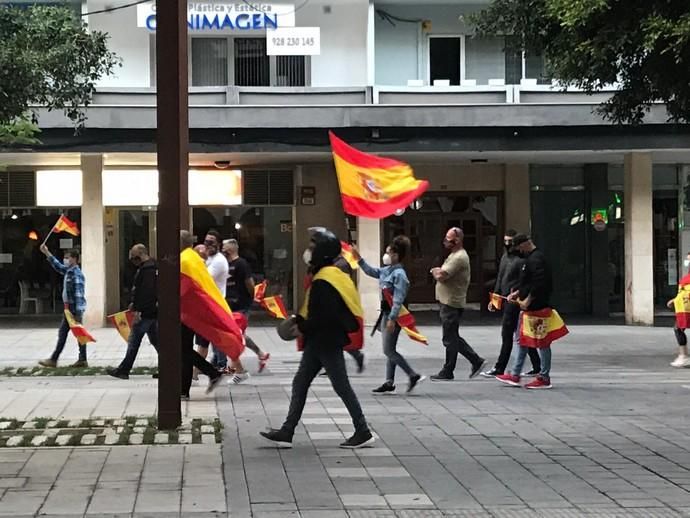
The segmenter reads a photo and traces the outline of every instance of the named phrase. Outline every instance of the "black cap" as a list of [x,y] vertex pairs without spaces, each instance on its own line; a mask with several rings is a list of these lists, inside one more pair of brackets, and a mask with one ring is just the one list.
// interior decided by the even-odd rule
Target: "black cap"
[[530,240],[529,236],[523,233],[517,233],[512,239],[513,244],[514,246],[518,246]]
[[341,247],[340,240],[331,231],[324,229],[314,233],[310,240],[315,244],[312,254],[311,264],[317,272],[322,267],[332,265],[336,259],[341,253]]

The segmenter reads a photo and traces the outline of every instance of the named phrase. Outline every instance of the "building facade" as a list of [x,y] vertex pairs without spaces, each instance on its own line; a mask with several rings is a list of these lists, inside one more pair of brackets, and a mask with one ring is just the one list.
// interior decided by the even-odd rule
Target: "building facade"
[[[471,304],[483,309],[495,275],[506,228],[529,232],[554,264],[556,306],[565,313],[601,316],[625,314],[627,322],[649,324],[673,294],[690,244],[686,191],[690,176],[689,128],[668,123],[664,105],[653,105],[642,127],[612,126],[593,111],[616,87],[592,96],[551,84],[540,57],[525,55],[509,37],[476,37],[467,19],[487,1],[325,0],[262,3],[237,1],[189,3],[190,226],[198,236],[215,227],[226,237],[236,237],[255,272],[294,307],[300,299],[305,268],[301,260],[309,226],[323,225],[358,241],[364,255],[374,261],[397,232],[411,236],[414,250],[407,266],[412,280],[411,305],[433,303],[433,283],[427,271],[440,258],[442,237],[449,226],[462,226],[472,262]],[[87,321],[93,325],[125,305],[132,273],[126,250],[136,242],[155,244],[157,202],[155,81],[155,13],[148,4],[88,15],[114,6],[111,1],[72,2],[83,12],[90,27],[110,33],[110,47],[122,58],[122,67],[101,82],[87,114],[86,128],[77,135],[63,114],[38,109],[42,143],[32,148],[0,152],[0,313],[25,315],[58,311],[59,281],[47,268],[36,248],[59,213],[65,213],[80,224],[81,237],[54,236],[48,244],[56,251],[76,246],[82,250],[89,302]],[[402,214],[380,222],[344,216],[327,139],[328,128],[361,150],[393,156],[412,165],[417,177],[430,180],[430,192]],[[319,52],[311,55],[270,55],[274,27],[320,27]],[[378,308],[376,284],[360,278],[360,287],[370,316]]]

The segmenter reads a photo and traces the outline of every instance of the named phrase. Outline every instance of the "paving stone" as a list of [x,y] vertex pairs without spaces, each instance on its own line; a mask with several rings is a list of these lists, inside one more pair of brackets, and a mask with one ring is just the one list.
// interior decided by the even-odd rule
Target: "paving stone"
[[368,508],[381,507],[388,507],[386,500],[383,496],[376,494],[340,494],[340,498],[343,504],[346,508],[353,507],[364,507]]
[[178,443],[181,444],[192,444],[193,437],[191,433],[180,433],[178,436]]
[[71,428],[76,428],[81,426],[83,421],[82,419],[75,419],[68,421],[67,426]]
[[92,421],[92,426],[101,426],[99,427],[105,426],[105,420],[101,419],[97,419],[99,420]]
[[7,447],[14,447],[18,446],[24,441],[24,437],[20,435],[16,435],[9,438],[6,444]]
[[61,434],[56,437],[56,445],[61,446],[65,446],[69,443],[73,436],[74,435],[68,434]]
[[201,433],[204,434],[211,433],[215,433],[215,428],[211,425],[202,425],[200,428]]
[[143,443],[143,434],[135,433],[134,433],[129,436],[129,444],[134,445],[139,445]]
[[106,434],[104,440],[104,444],[107,445],[114,445],[118,443],[120,439],[120,434]]
[[169,441],[169,437],[167,432],[160,432],[155,434],[154,439],[154,443],[157,444],[167,444]]
[[135,422],[135,426],[140,427],[145,427],[145,428],[149,426],[149,420],[147,419],[137,419]]
[[48,422],[46,426],[48,428],[55,428],[57,425],[59,421],[55,420],[52,420]]
[[81,444],[85,446],[91,445],[95,444],[97,438],[97,434],[86,434],[81,437]]
[[127,424],[127,420],[125,419],[116,419],[112,421],[112,424],[115,426],[124,426]]
[[21,429],[27,430],[31,429],[35,429],[36,425],[37,424],[33,421],[26,421],[21,427]]
[[143,434],[146,432],[147,428],[148,427],[136,426],[133,428],[133,432],[139,434]]
[[394,508],[426,507],[434,507],[433,503],[426,494],[387,494],[383,496],[390,506]]
[[0,489],[15,488],[19,488],[23,487],[26,483],[28,479],[25,477],[0,477]]
[[214,434],[202,434],[201,436],[202,444],[214,444],[216,443],[216,439]]
[[0,430],[5,430],[9,428],[12,424],[12,422],[8,421],[0,421]]
[[45,444],[49,437],[45,435],[40,435],[32,438],[31,443],[34,446],[41,446]]

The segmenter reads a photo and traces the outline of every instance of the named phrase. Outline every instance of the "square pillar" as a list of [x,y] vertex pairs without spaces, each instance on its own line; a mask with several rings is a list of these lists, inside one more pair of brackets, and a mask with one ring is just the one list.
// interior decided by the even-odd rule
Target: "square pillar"
[[[591,272],[591,276],[586,282],[588,298],[591,302],[590,306],[592,315],[598,317],[609,317],[609,302],[611,283],[611,276],[608,269],[608,230],[597,231],[587,218],[587,239],[589,251],[588,259],[589,263],[588,268]],[[609,201],[608,192],[608,164],[585,164],[584,169],[584,177],[587,195],[585,217],[589,218],[592,209],[606,209]]]
[[505,164],[505,229],[512,228],[519,232],[530,233],[530,213],[531,215],[530,193],[529,164]]
[[627,324],[653,325],[654,320],[653,246],[653,217],[652,202],[653,198],[652,181],[652,162],[650,153],[630,153],[625,156],[624,167],[624,208],[625,230],[625,316]]
[[105,269],[105,254],[104,213],[102,191],[103,156],[99,154],[81,154],[81,161],[83,200],[81,218],[82,223],[81,236],[82,249],[81,260],[81,267],[86,279],[86,294],[87,308],[84,318],[84,323],[87,328],[102,327],[105,319],[106,282]]
[[[374,266],[379,266],[382,252],[381,245],[381,233],[380,220],[358,217],[357,220],[357,243],[361,256],[363,257]],[[364,274],[360,271],[358,274],[358,287],[364,311],[364,316],[365,324],[372,326],[375,324],[380,308],[380,297],[378,281]]]

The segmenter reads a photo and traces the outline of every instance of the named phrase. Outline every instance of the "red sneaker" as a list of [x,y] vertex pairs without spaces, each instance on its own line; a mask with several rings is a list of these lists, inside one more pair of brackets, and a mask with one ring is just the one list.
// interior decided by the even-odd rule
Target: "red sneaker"
[[550,378],[546,378],[541,376],[537,376],[535,380],[525,386],[526,389],[551,389],[552,387],[550,380]]
[[509,374],[503,374],[495,377],[495,379],[505,384],[516,387],[520,386],[520,376]]
[[270,359],[270,353],[264,353],[263,355],[259,356],[258,374],[259,373],[261,373],[265,368],[269,359]]

